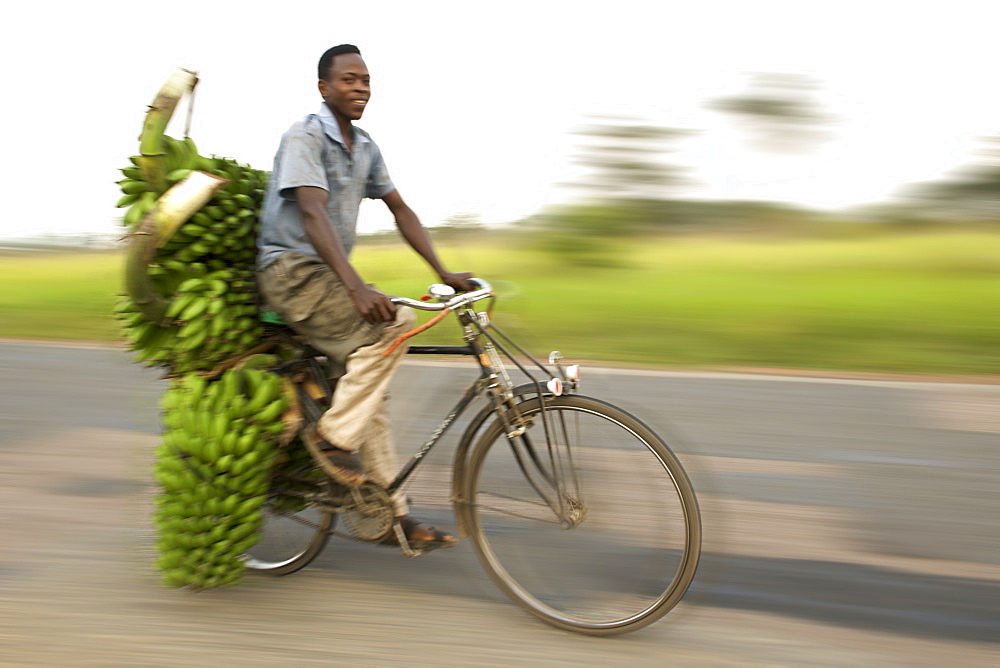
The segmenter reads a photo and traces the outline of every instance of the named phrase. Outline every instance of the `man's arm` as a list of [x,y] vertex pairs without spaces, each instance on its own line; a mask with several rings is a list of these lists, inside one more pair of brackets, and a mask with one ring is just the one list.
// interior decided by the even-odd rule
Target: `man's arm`
[[444,283],[456,289],[465,291],[473,290],[477,287],[466,280],[473,276],[467,272],[453,273],[446,270],[437,256],[429,236],[416,215],[403,200],[397,190],[393,190],[382,198],[393,216],[397,227],[406,241],[428,264]]
[[393,321],[395,312],[395,306],[386,295],[368,286],[349,262],[347,255],[325,208],[330,194],[326,190],[316,187],[297,187],[295,191],[301,214],[305,232],[310,242],[321,258],[337,275],[348,290],[359,313],[368,321],[372,323]]

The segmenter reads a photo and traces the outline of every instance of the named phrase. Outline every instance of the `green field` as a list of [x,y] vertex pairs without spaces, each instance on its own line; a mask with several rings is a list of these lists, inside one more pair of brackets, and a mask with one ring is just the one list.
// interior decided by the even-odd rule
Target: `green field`
[[[438,242],[442,253],[453,270],[471,270],[492,281],[501,297],[494,312],[497,323],[536,354],[559,348],[568,357],[638,366],[685,368],[772,367],[827,370],[976,375],[1000,375],[1000,303],[1000,234],[984,232],[940,232],[832,239],[771,239],[665,238],[634,241],[618,249],[624,267],[595,269],[574,268],[538,251],[524,250],[515,237],[497,237],[477,244]],[[121,283],[119,254],[4,255],[0,264],[0,337],[69,340],[115,340],[117,326],[106,314]],[[417,296],[433,278],[404,247],[380,245],[359,248],[354,259],[363,275],[390,293]],[[446,323],[417,340],[454,339],[455,329]]]

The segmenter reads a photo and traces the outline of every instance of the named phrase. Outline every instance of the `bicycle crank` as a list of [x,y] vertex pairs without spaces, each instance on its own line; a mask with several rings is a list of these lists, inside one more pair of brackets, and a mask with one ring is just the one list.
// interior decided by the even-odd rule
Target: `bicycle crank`
[[343,497],[344,503],[341,512],[341,518],[346,528],[358,539],[368,542],[378,542],[385,538],[392,529],[394,522],[394,509],[388,493],[381,486],[368,482],[346,491]]

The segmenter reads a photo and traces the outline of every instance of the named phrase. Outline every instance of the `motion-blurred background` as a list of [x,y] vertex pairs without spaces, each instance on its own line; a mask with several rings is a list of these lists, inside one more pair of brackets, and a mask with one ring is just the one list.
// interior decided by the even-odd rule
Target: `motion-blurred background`
[[[696,6],[625,1],[595,8],[577,3],[370,2],[354,7],[305,2],[274,6],[181,2],[160,6],[113,2],[62,8],[20,4],[0,29],[0,52],[11,66],[3,105],[5,214],[0,222],[0,338],[74,344],[0,343],[0,647],[0,665],[205,665],[305,665],[351,659],[364,665],[606,665],[627,660],[636,665],[990,665],[999,661],[1000,357],[1000,114],[990,2],[886,2],[701,2]],[[672,438],[701,495],[706,521],[706,558],[687,602],[655,627],[622,641],[584,641],[540,627],[494,594],[464,547],[414,562],[341,542],[296,581],[261,581],[201,598],[159,588],[148,562],[149,455],[158,434],[156,375],[128,364],[109,310],[121,283],[117,171],[135,151],[145,106],[174,66],[200,71],[191,134],[201,149],[268,169],[281,132],[316,107],[315,62],[328,45],[357,43],[373,75],[373,100],[361,123],[381,146],[396,185],[432,232],[449,266],[491,279],[501,297],[496,319],[535,353],[556,349],[604,369],[585,374],[584,391],[620,402]],[[433,278],[400,243],[380,202],[366,203],[355,261],[365,278],[396,294],[419,295]],[[403,452],[425,436],[464,377],[450,368],[405,366],[394,394]],[[430,504],[432,520],[451,527],[445,506]],[[169,132],[182,137],[186,118],[179,112]]]

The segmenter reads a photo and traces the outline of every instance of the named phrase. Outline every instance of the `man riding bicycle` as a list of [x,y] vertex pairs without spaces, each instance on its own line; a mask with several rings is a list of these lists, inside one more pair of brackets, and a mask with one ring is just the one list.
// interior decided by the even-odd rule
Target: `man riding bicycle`
[[[325,51],[318,64],[318,87],[324,102],[319,111],[293,124],[281,139],[262,209],[257,266],[259,289],[270,307],[341,371],[331,407],[303,437],[317,464],[336,482],[354,486],[369,480],[386,488],[399,471],[386,408],[387,387],[407,348],[405,344],[384,355],[396,339],[414,326],[412,310],[395,308],[388,296],[365,283],[348,260],[355,241],[358,210],[363,198],[383,199],[405,240],[446,284],[458,290],[472,290],[471,273],[450,273],[441,263],[423,226],[391,182],[379,149],[367,133],[352,124],[362,116],[370,97],[370,75],[357,47],[346,43]],[[406,499],[399,492],[393,497],[394,513],[411,545],[453,545],[456,539],[409,517]]]

